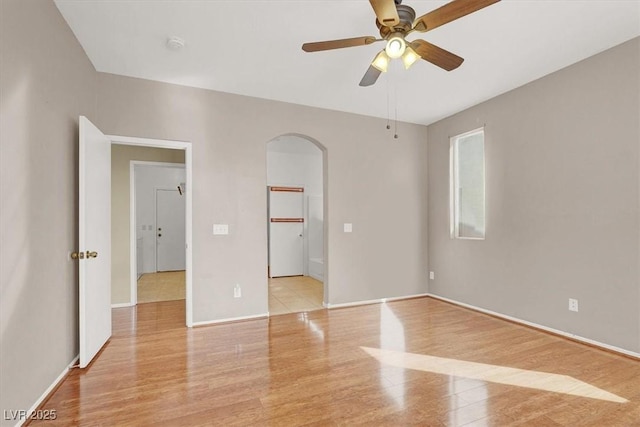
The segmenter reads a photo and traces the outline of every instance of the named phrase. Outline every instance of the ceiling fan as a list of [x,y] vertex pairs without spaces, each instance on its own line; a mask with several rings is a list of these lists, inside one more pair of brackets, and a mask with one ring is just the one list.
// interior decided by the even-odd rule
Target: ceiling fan
[[426,32],[486,7],[501,0],[454,0],[416,19],[416,14],[413,8],[401,4],[403,0],[369,0],[376,15],[376,24],[379,29],[381,38],[369,36],[309,43],[302,44],[302,49],[306,52],[312,52],[367,45],[380,41],[386,41],[386,47],[378,53],[360,82],[360,86],[370,86],[374,84],[382,72],[386,72],[391,59],[401,58],[406,69],[421,58],[445,70],[450,71],[460,66],[464,59],[452,53],[421,39],[409,41],[405,37],[414,32]]

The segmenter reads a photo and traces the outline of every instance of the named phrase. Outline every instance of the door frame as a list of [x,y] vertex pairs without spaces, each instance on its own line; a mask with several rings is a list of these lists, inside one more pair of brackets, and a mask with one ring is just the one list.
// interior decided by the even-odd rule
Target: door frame
[[[105,135],[110,139],[112,144],[155,148],[176,149],[185,150],[185,164],[184,162],[186,181],[186,228],[185,232],[186,256],[186,270],[185,274],[186,288],[185,297],[186,315],[186,327],[193,327],[193,267],[192,263],[193,257],[193,243],[192,234],[193,226],[192,217],[193,195],[192,197],[193,182],[192,165],[193,159],[191,142],[186,141],[166,140],[132,137],[113,135]],[[135,221],[130,221],[130,257],[133,261],[130,260],[130,268],[131,292],[133,297],[135,291],[135,299],[131,298],[131,303],[137,302],[137,289],[133,284],[137,284],[137,277],[135,261],[136,257],[136,239],[131,237],[135,236]],[[133,177],[130,172],[130,185]]]

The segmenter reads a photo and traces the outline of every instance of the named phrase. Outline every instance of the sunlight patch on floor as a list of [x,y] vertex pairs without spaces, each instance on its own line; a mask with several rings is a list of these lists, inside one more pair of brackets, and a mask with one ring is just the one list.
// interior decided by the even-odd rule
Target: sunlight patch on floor
[[419,354],[365,347],[360,348],[384,365],[389,365],[406,369],[417,370],[452,376],[461,377],[514,386],[523,387],[619,403],[627,403],[628,400],[609,392],[569,376],[480,363],[459,360]]

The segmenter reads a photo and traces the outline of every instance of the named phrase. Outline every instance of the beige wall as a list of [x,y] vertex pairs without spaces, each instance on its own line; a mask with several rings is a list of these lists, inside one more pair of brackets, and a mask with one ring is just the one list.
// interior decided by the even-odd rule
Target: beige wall
[[[326,147],[328,254],[324,262],[329,265],[328,297],[331,304],[421,293],[425,292],[426,228],[422,225],[426,214],[426,127],[400,124],[400,140],[392,140],[383,120],[166,84],[96,73],[52,2],[36,0],[2,0],[1,52],[2,122],[2,343],[1,409],[29,409],[77,354],[77,265],[68,258],[77,243],[77,116],[86,115],[107,134],[193,141],[194,242],[194,321],[206,321],[267,313],[266,251],[266,142],[284,133],[299,133],[316,139]],[[211,236],[212,223],[229,223],[230,236]],[[233,299],[233,284],[243,285],[243,299]],[[342,234],[343,222],[354,223],[354,233]]]
[[[426,127],[400,123],[400,139],[395,141],[386,129],[384,120],[349,114],[106,74],[99,74],[99,111],[96,124],[107,134],[191,141],[193,145],[193,232],[194,322],[264,314],[268,311],[266,267],[267,263],[266,219],[266,143],[278,135],[293,133],[306,135],[322,143],[327,151],[327,166],[328,299],[332,304],[424,293],[426,289],[426,230],[423,224],[426,217]],[[229,223],[229,236],[213,236],[211,230],[214,223]],[[243,299],[233,299],[233,286],[237,283],[243,287]],[[346,222],[354,223],[354,233],[342,233],[342,224]]]
[[[333,304],[426,292],[427,218],[429,229],[430,266],[436,273],[431,292],[635,351],[640,350],[639,229],[639,92],[638,39],[426,128],[401,123],[399,140],[392,140],[383,120],[136,79],[96,73],[52,2],[37,0],[2,0],[0,19],[0,172],[1,208],[0,409],[29,409],[77,354],[77,266],[68,256],[77,244],[77,116],[83,113],[106,133],[164,139],[188,140],[193,142],[194,246],[194,321],[204,321],[259,314],[267,311],[266,258],[266,142],[283,133],[307,134],[325,146],[328,300]],[[487,123],[488,217],[486,242],[451,241],[448,236],[448,136],[482,125]],[[212,236],[212,223],[229,223],[229,236]],[[581,310],[577,315],[566,310],[567,297],[579,298]],[[233,284],[243,285],[243,299],[233,299]],[[344,222],[354,223],[354,233],[342,233]]]
[[[0,410],[28,410],[78,353],[78,305],[77,264],[69,258],[69,253],[77,248],[77,158],[78,116],[82,114],[94,120],[96,73],[53,3],[39,0],[2,0],[0,7],[0,188],[1,197],[0,218],[0,328]],[[1,425],[16,425],[2,416]]]
[[130,162],[134,160],[173,163],[184,163],[184,150],[161,149],[120,145],[112,145],[112,192],[111,196],[112,210],[112,283],[111,287],[112,295],[112,304],[130,303],[130,191]]
[[[437,278],[428,285],[432,293],[636,352],[640,351],[639,213],[640,95],[640,38],[631,41],[441,121],[428,127],[429,195],[429,266]],[[449,236],[449,137],[479,127],[486,123],[487,217],[487,235],[484,241],[451,240]],[[580,312],[568,312],[568,298],[579,299]]]

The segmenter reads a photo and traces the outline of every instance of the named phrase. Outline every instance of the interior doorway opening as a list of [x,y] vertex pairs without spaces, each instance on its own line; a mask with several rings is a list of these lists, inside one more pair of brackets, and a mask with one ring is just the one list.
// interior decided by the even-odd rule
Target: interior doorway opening
[[155,156],[157,158],[165,158],[173,162],[130,161],[130,211],[127,218],[134,224],[135,234],[131,234],[129,244],[136,247],[135,258],[136,282],[129,285],[132,305],[141,303],[184,300],[186,296],[186,175],[183,151],[145,148],[143,153],[136,158]]
[[[184,207],[183,226],[184,240],[180,256],[184,257],[184,268],[181,279],[185,302],[185,308],[186,326],[193,327],[192,296],[192,195],[190,190],[192,179],[192,155],[191,146],[189,142],[127,137],[106,135],[112,142],[112,147],[123,146],[133,149],[141,149],[148,148],[165,150],[178,153],[182,160],[171,160],[172,165],[167,165],[162,162],[155,162],[157,166],[169,166],[183,169],[180,179],[172,179],[170,186],[160,185],[153,189],[152,193],[153,205],[157,203],[157,190],[174,191],[178,192],[183,199]],[[122,230],[128,237],[128,260],[123,261],[124,269],[127,275],[126,285],[120,290],[128,295],[118,296],[128,302],[112,304],[112,307],[118,307],[136,305],[138,301],[138,280],[140,271],[138,261],[138,231],[145,231],[152,234],[151,241],[155,247],[158,239],[156,225],[156,220],[142,224],[136,221],[136,203],[135,190],[136,186],[134,166],[145,163],[148,165],[154,162],[145,161],[127,162],[128,177],[127,188],[129,192],[126,220],[128,224],[128,230]],[[153,258],[157,262],[157,253],[153,253]],[[141,230],[144,224],[146,230]],[[117,297],[112,292],[112,298]]]
[[266,222],[268,239],[268,260],[267,271],[269,287],[269,314],[279,314],[313,310],[323,308],[328,298],[326,251],[327,245],[326,220],[326,149],[314,139],[303,135],[287,134],[275,138],[267,143],[267,215]]

